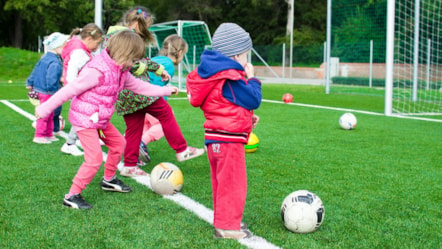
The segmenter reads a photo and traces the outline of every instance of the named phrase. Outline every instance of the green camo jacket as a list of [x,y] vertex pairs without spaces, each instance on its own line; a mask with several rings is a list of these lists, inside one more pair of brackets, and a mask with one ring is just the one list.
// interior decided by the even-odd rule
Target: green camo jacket
[[[115,108],[118,115],[125,115],[133,113],[146,107],[150,105],[154,102],[159,99],[159,97],[155,97],[140,95],[124,88],[120,93],[118,98],[116,104]],[[132,75],[146,82],[150,82],[148,71],[153,72],[157,75],[161,75],[162,71],[164,70],[164,66],[158,64],[150,59],[147,56],[143,58],[136,63],[136,66],[131,69]],[[123,30],[127,30],[129,28],[122,26],[111,26],[108,31],[104,38],[102,47],[106,47],[107,42],[113,35],[119,31]],[[137,70],[141,67],[147,67],[147,70]]]

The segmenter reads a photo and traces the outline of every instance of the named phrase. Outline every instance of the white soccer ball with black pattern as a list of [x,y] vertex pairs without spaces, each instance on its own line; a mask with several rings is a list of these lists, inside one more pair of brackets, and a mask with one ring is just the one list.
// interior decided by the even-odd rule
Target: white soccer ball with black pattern
[[346,130],[351,130],[355,128],[357,123],[357,120],[354,114],[350,113],[345,113],[342,115],[341,116],[339,120],[340,127]]
[[183,176],[181,170],[175,165],[171,163],[167,162],[162,162],[157,165],[152,169],[150,177],[150,181],[152,189],[155,193],[162,195],[172,195],[182,190],[183,184]]
[[318,229],[322,223],[324,218],[325,211],[323,204],[321,200],[318,196],[311,192],[307,190],[298,190],[288,195],[284,200],[281,207],[281,217],[285,227],[291,232],[300,233],[309,233],[314,231]]

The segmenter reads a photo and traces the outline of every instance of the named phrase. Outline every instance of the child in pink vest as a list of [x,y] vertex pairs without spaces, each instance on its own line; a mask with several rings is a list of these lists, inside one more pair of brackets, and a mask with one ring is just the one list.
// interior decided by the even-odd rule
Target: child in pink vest
[[[81,28],[75,28],[71,33],[71,38],[63,49],[61,56],[63,60],[63,72],[62,76],[64,80],[64,85],[66,85],[74,80],[84,65],[92,59],[92,52],[97,51],[102,41],[102,37],[104,33],[95,23],[90,23]],[[74,128],[72,126],[71,128],[66,141],[60,149],[63,153],[69,154],[75,156],[82,156],[84,153],[75,145],[78,138]]]
[[127,193],[132,189],[116,177],[117,167],[126,145],[125,139],[110,121],[114,111],[119,92],[125,88],[139,94],[154,96],[169,96],[173,93],[177,94],[179,90],[175,87],[160,87],[142,81],[133,77],[129,72],[134,63],[145,55],[145,46],[143,41],[138,35],[131,31],[121,31],[110,39],[106,48],[82,68],[77,78],[64,87],[48,100],[36,109],[36,119],[47,117],[58,106],[72,98],[69,114],[69,120],[77,133],[84,150],[84,161],[74,178],[69,193],[64,196],[63,205],[71,208],[82,209],[88,209],[93,207],[82,198],[81,193],[93,179],[100,168],[103,160],[100,138],[109,149],[107,158],[104,164],[104,176],[100,184],[101,188],[106,191],[113,191]]

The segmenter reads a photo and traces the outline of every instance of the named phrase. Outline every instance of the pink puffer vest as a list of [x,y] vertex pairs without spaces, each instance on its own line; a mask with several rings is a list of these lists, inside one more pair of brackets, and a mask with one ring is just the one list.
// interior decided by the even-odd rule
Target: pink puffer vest
[[[85,65],[83,69],[88,68],[96,69],[99,73],[99,75],[91,75],[91,77],[100,77],[100,84],[73,98],[70,106],[69,119],[72,125],[87,128],[94,128],[99,129],[106,128],[114,112],[114,108],[119,92],[124,88],[124,82],[129,71],[122,71],[122,67],[116,64],[109,55],[107,49],[104,49],[100,55],[94,57],[89,63]],[[94,122],[93,117],[97,115],[98,113],[98,121]]]
[[92,55],[88,48],[86,46],[78,37],[74,36],[69,41],[63,49],[61,55],[62,60],[63,58],[63,71],[62,75],[64,82],[64,86],[68,83],[66,79],[67,70],[69,61],[70,61],[71,54],[73,50],[80,49],[84,50],[88,55],[90,59],[92,59]]

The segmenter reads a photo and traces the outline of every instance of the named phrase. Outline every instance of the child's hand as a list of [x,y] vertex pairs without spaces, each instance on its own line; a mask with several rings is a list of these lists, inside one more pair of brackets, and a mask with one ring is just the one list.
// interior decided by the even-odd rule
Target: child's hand
[[252,64],[251,63],[247,63],[244,67],[247,78],[251,78],[254,77],[254,68]]
[[162,70],[164,71],[162,72],[161,77],[162,81],[169,81],[171,80],[171,76],[169,74],[166,70]]
[[174,96],[178,95],[179,91],[180,90],[176,87],[170,87],[172,91],[172,94],[176,95]]
[[41,118],[37,112],[36,110],[35,112],[35,116],[37,120],[40,119],[41,119]]
[[255,128],[259,121],[259,117],[260,116],[254,115],[252,117],[252,128]]
[[33,88],[32,86],[26,86],[26,90],[27,88],[30,92],[31,90],[32,92]]

